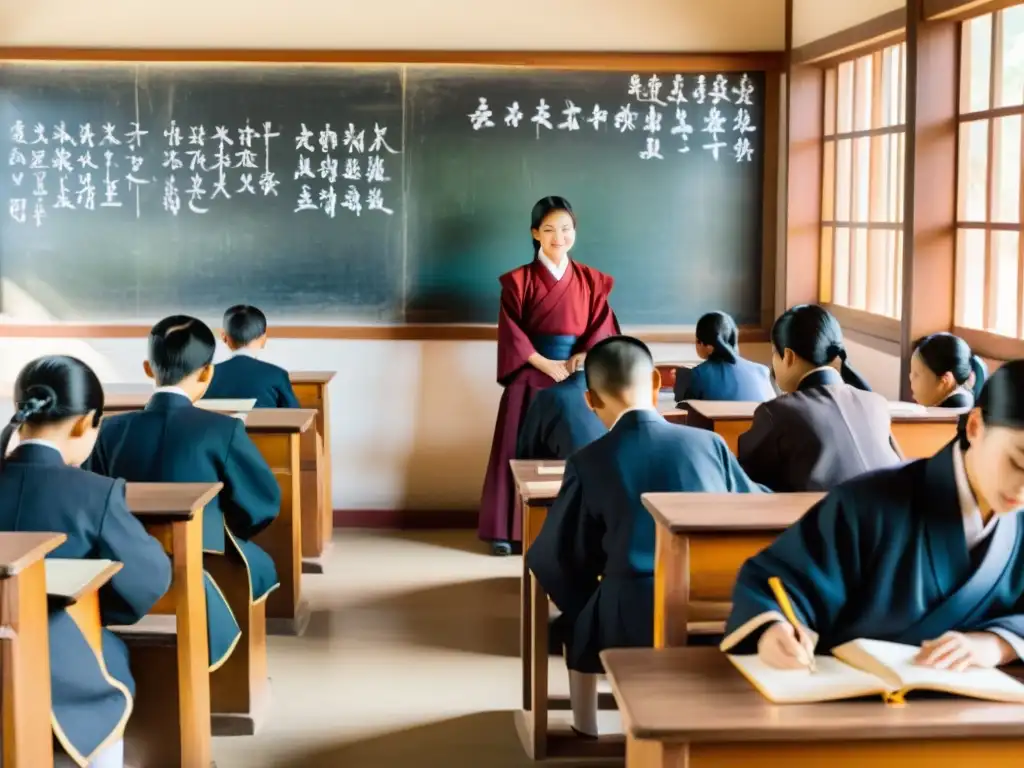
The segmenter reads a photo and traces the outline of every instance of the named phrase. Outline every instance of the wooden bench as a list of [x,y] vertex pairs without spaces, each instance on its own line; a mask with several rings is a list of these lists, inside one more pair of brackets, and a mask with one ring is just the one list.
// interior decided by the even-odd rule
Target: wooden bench
[[884,706],[879,700],[776,706],[765,700],[716,648],[676,648],[663,650],[637,649],[608,650],[600,654],[620,710],[627,737],[626,768],[741,768],[747,766],[784,766],[788,768],[862,768],[900,768],[911,763],[934,768],[1019,765],[1024,749],[1024,706],[958,699],[913,701],[901,708]]
[[[272,634],[301,635],[305,632],[310,616],[308,603],[301,595],[302,551],[302,525],[305,518],[301,484],[300,442],[302,434],[310,432],[316,415],[312,409],[256,409],[249,414],[246,423],[247,431],[275,475],[281,490],[281,504],[279,517],[252,540],[270,554],[276,566],[280,585],[266,600],[267,630]],[[315,508],[318,499],[312,497],[308,502]]]
[[[956,434],[960,411],[952,409],[936,408],[909,410],[906,403],[890,403],[892,416],[892,434],[907,460],[931,457],[953,439]],[[689,414],[687,420],[689,425],[714,431],[723,437],[734,455],[738,455],[738,437],[750,429],[755,409],[761,403],[718,401],[687,401],[686,407]]]
[[[144,768],[169,768],[180,766],[209,766],[211,761],[211,703],[206,607],[203,574],[202,508],[221,490],[221,484],[129,483],[127,487],[127,505],[151,535],[161,542],[172,561],[172,582],[169,590],[149,615],[136,625],[116,628],[130,649],[132,670],[136,681],[135,706],[125,734],[127,763]],[[168,615],[171,620],[161,621],[159,614]]]
[[[294,392],[302,408],[316,410],[315,429],[303,434],[300,447],[302,467],[301,474],[303,506],[302,541],[303,573],[322,573],[324,560],[330,551],[333,531],[333,501],[332,474],[333,470],[330,431],[329,385],[336,373],[331,371],[293,371],[289,374]],[[316,503],[307,503],[307,497]]]
[[51,698],[45,556],[65,542],[67,536],[62,533],[11,532],[0,534],[0,692],[0,720],[0,764],[9,768],[53,768],[53,734],[51,728]]
[[654,645],[658,648],[686,645],[691,632],[720,634],[730,606],[732,590],[740,568],[747,559],[765,547],[823,497],[821,493],[749,494],[655,493],[641,496],[643,503],[654,519],[656,526],[654,593]]

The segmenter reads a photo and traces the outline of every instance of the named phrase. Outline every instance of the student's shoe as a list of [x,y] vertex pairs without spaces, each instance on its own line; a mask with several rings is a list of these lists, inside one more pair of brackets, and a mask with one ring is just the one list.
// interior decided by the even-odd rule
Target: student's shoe
[[598,741],[600,737],[596,734],[592,734],[586,733],[576,728],[575,725],[570,725],[571,730],[573,731],[576,736],[582,739],[590,741]]
[[509,556],[512,554],[512,544],[507,541],[491,541],[491,549],[492,555],[500,557]]

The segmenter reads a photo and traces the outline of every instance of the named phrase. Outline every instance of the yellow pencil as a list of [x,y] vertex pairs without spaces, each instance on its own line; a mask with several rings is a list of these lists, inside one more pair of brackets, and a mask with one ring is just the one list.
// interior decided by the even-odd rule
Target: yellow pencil
[[[797,618],[781,581],[778,577],[770,577],[768,583],[774,594],[786,619],[790,622],[796,632],[796,636],[799,642],[801,635],[800,630],[801,626]],[[816,665],[813,653],[810,656],[810,662],[809,667],[811,672],[816,672]]]

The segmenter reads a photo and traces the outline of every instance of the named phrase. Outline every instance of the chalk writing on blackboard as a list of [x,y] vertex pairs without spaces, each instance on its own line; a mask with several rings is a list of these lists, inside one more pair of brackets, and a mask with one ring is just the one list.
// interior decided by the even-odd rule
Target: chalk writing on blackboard
[[[158,131],[133,120],[123,129],[110,122],[101,125],[98,138],[91,122],[73,126],[61,120],[52,126],[18,119],[10,126],[8,164],[13,191],[8,203],[8,215],[18,224],[33,223],[40,228],[53,211],[90,211],[125,208],[125,197],[134,202],[136,219],[142,216],[143,189],[154,184],[164,212],[177,218],[183,211],[198,215],[207,214],[215,204],[229,201],[236,196],[279,198],[281,182],[271,164],[272,148],[283,132],[269,121],[255,122],[247,117],[243,126],[213,125],[179,125],[175,119]],[[297,156],[293,179],[300,182],[294,212],[315,211],[334,219],[342,209],[359,216],[365,210],[393,216],[395,210],[387,205],[385,185],[392,180],[387,167],[387,157],[402,153],[387,141],[388,126],[374,123],[372,139],[367,149],[367,130],[350,122],[336,127],[329,123],[312,127],[300,122],[294,138]],[[160,152],[150,161],[145,151],[153,140]]]
[[[625,90],[631,102],[621,106],[612,118],[610,128],[620,134],[637,131],[644,135],[644,147],[637,152],[641,160],[664,160],[661,135],[665,109],[674,106],[674,123],[668,131],[677,154],[690,153],[690,139],[695,130],[692,119],[702,126],[699,130],[710,138],[700,146],[717,162],[723,150],[730,148],[734,162],[753,162],[754,147],[747,134],[757,131],[747,106],[753,106],[754,84],[748,74],[742,73],[731,87],[729,76],[719,73],[711,77],[705,74],[689,76],[693,86],[687,99],[687,77],[681,74],[672,76],[668,95],[663,98],[666,81],[655,73],[645,79],[639,74],[631,74]],[[540,98],[530,122],[534,124],[536,139],[541,139],[542,130],[579,131],[584,107],[568,97],[564,99],[563,119],[555,124],[552,120],[552,108],[546,98]],[[480,96],[475,111],[467,113],[473,132],[497,128],[488,97]],[[608,127],[609,111],[594,103],[588,117],[583,118],[596,132]],[[521,103],[517,100],[505,107],[504,127],[518,128],[524,117]],[[710,106],[706,112],[690,117],[683,105],[704,106],[707,102]],[[736,108],[734,116],[721,111],[726,104]]]

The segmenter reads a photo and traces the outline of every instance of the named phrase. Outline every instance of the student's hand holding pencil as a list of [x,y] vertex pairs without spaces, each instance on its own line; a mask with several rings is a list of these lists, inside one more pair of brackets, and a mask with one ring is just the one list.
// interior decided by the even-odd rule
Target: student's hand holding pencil
[[814,669],[814,642],[803,626],[798,629],[788,622],[778,622],[763,633],[758,643],[758,657],[768,666],[780,669]]

